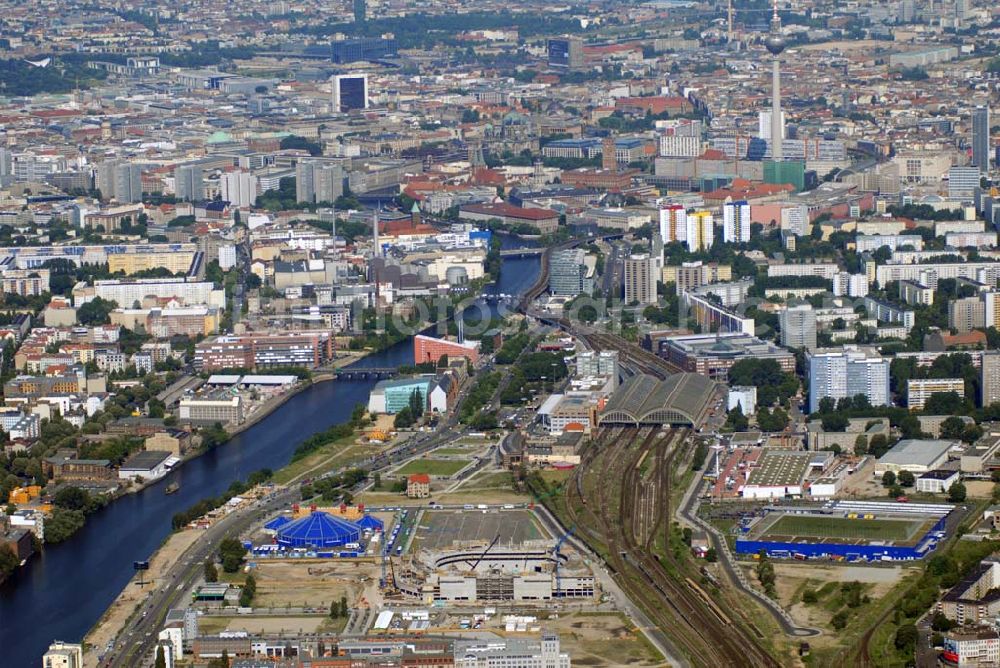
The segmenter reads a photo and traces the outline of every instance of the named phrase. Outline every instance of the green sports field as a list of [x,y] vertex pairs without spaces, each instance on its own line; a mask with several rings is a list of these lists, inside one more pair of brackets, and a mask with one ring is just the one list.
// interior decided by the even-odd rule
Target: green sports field
[[841,517],[809,516],[804,515],[784,515],[763,531],[769,540],[773,540],[777,537],[804,537],[813,538],[852,539],[868,541],[882,540],[889,541],[906,541],[912,538],[925,523],[924,519],[915,520],[897,519],[852,519]]

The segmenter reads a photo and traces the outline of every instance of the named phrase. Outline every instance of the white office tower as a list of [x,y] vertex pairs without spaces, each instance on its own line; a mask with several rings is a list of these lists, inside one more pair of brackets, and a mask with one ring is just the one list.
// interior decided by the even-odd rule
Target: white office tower
[[750,242],[751,220],[751,207],[747,201],[726,202],[723,207],[723,222],[724,242],[729,243],[746,243]]
[[696,211],[686,216],[686,241],[689,251],[693,252],[710,249],[714,242],[714,218],[710,211]]
[[827,348],[806,352],[809,372],[809,412],[816,412],[822,399],[828,396],[835,401],[845,397],[853,397],[859,394],[865,395],[873,406],[890,405],[889,373],[890,359],[884,358],[873,348],[850,345],[842,348]]
[[816,315],[811,305],[805,304],[794,307],[790,307],[779,313],[779,322],[782,345],[789,348],[802,348],[810,350],[815,349],[817,345],[817,326]]
[[[759,138],[769,141],[772,137],[773,126],[772,121],[772,112],[769,110],[763,110],[759,112],[759,125],[758,134]],[[779,118],[778,127],[780,131],[780,138],[784,139],[786,135],[785,123],[786,119],[785,112],[782,111]]]
[[235,170],[222,173],[220,180],[220,187],[222,199],[229,202],[232,206],[240,208],[249,208],[255,203],[258,196],[258,182],[256,176],[248,170]]
[[687,213],[683,206],[676,204],[672,204],[660,208],[659,213],[659,225],[660,237],[664,243],[682,242],[686,241],[687,235]]
[[576,366],[577,376],[581,378],[592,378],[611,377],[617,379],[620,372],[618,351],[582,351],[577,353],[576,360]]
[[633,255],[624,261],[625,303],[651,304],[657,301],[657,282],[658,278],[656,270],[657,264],[650,255]]

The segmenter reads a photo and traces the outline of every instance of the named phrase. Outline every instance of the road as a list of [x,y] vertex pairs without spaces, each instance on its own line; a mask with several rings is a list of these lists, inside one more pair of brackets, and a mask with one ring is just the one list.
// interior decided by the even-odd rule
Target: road
[[106,657],[101,665],[110,668],[132,668],[152,661],[158,632],[162,627],[167,614],[203,576],[204,562],[215,550],[219,542],[227,535],[239,535],[255,522],[287,506],[298,498],[298,489],[285,489],[248,507],[231,513],[206,530],[203,537],[188,549],[177,562],[166,571],[164,578],[165,585],[151,592],[147,600],[129,620],[116,638],[116,643],[110,657]]

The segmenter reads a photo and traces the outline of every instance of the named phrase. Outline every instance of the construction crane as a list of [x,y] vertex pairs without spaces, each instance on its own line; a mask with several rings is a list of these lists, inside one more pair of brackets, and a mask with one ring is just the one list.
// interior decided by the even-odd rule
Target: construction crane
[[498,531],[496,535],[492,541],[485,549],[480,555],[471,568],[472,571],[475,571],[478,566],[481,562],[485,556],[498,542],[500,538],[500,532]]
[[575,526],[573,526],[562,536],[558,540],[554,547],[552,552],[555,565],[556,593],[561,592],[561,582],[559,574],[560,566],[560,559],[559,559],[561,547],[569,538],[575,530]]

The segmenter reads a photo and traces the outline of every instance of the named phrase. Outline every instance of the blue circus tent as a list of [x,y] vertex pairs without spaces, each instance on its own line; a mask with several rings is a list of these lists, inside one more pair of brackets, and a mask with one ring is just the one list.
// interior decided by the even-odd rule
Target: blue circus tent
[[313,512],[278,529],[277,543],[286,547],[310,547],[321,548],[342,546],[348,543],[358,542],[361,536],[362,529],[356,524],[323,512]]
[[384,530],[384,525],[382,521],[370,515],[365,514],[361,519],[357,521],[357,525],[366,530],[373,532],[380,532]]
[[293,521],[290,518],[284,515],[279,515],[265,524],[264,529],[272,531],[275,531]]

